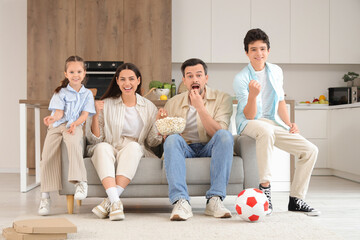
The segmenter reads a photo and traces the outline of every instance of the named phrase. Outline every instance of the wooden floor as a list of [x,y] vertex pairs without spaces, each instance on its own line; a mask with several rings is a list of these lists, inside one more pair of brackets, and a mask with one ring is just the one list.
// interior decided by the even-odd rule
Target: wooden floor
[[[315,217],[315,220],[324,227],[334,231],[345,239],[360,239],[360,183],[358,183],[331,176],[313,176],[310,185],[308,194],[306,200],[309,205],[322,211],[321,217]],[[19,174],[0,174],[0,229],[9,226],[15,218],[24,215],[32,215],[36,214],[38,205],[40,198],[40,191],[39,187],[27,193],[20,193],[19,189]],[[168,199],[148,199],[145,205],[143,200],[139,199],[122,199],[127,211],[158,212],[171,212],[172,206],[169,204]],[[60,196],[56,193],[51,193],[52,203],[52,214],[60,214],[66,212],[66,201],[65,196]],[[274,211],[287,209],[288,197],[288,192],[273,192],[273,199]],[[84,200],[84,205],[80,208],[75,207],[74,213],[80,214],[91,211],[91,208],[101,201],[100,199],[93,198]],[[193,198],[191,202],[194,209],[203,208],[204,198]],[[233,210],[234,196],[230,196],[225,199],[224,203],[229,209]]]

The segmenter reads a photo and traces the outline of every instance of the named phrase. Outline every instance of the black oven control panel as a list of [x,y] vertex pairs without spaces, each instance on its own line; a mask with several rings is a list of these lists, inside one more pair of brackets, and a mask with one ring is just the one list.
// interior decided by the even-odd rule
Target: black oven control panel
[[85,66],[87,71],[116,71],[117,67],[124,63],[122,62],[124,61],[85,61]]

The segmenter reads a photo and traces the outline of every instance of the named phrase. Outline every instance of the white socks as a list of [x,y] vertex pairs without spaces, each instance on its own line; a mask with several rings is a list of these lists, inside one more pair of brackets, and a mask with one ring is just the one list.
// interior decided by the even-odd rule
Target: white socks
[[120,197],[124,190],[124,188],[120,187],[122,186],[116,185],[117,190],[119,197]]
[[49,199],[50,197],[50,196],[49,192],[45,192],[41,193],[41,198],[44,198]]
[[111,187],[107,189],[106,188],[106,192],[111,203],[113,203],[120,200],[117,189],[116,187]]

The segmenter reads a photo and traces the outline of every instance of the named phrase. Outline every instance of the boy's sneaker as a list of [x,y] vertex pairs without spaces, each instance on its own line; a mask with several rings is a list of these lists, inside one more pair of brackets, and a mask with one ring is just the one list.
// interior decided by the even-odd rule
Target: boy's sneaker
[[218,196],[214,196],[208,200],[208,203],[206,204],[205,215],[217,217],[215,218],[231,218],[232,216],[230,211],[224,206],[222,201],[220,197]]
[[41,198],[40,205],[38,210],[38,214],[44,216],[49,214],[50,212],[50,208],[51,202],[50,198]]
[[110,210],[111,203],[108,198],[105,198],[100,204],[92,209],[92,212],[100,218],[102,219],[108,217]]
[[116,221],[125,219],[125,217],[123,209],[123,205],[121,201],[122,200],[119,200],[111,204],[110,209],[109,217],[111,221]]
[[295,211],[304,212],[306,215],[311,216],[318,216],[322,213],[320,211],[316,210],[308,205],[304,200],[294,197],[289,196],[289,200],[288,209],[290,211]]
[[263,187],[260,183],[259,185],[259,190],[260,190],[265,194],[267,198],[269,203],[269,207],[267,212],[265,213],[268,215],[272,214],[273,208],[271,200],[271,185],[267,186],[269,187]]
[[87,196],[88,187],[87,182],[82,181],[75,184],[75,186],[76,189],[75,190],[74,199],[77,200],[84,200]]
[[188,201],[184,199],[179,199],[176,203],[172,211],[170,218],[171,221],[184,221],[193,216],[192,209]]

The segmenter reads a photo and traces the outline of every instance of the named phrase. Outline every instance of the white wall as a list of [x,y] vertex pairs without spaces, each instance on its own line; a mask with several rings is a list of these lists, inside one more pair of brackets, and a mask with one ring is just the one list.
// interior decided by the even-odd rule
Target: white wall
[[[360,73],[360,65],[349,65],[327,64],[278,64],[283,69],[284,75],[284,86],[286,97],[286,99],[293,100],[297,102],[304,101],[311,101],[315,98],[317,98],[321,95],[329,96],[327,92],[328,87],[333,87],[346,86],[346,83],[343,81],[342,76],[349,71]],[[241,69],[248,64],[223,64],[213,63],[208,65],[208,72],[209,78],[208,85],[211,87],[216,88],[228,93],[233,96],[234,95],[233,86],[233,81],[234,77]],[[182,64],[178,63],[172,63],[172,78],[175,78],[177,85],[181,82],[182,77],[180,68]]]
[[19,99],[26,99],[26,93],[27,51],[27,0],[0,0],[0,89],[0,107],[1,111],[0,124],[0,172],[19,172],[19,103]]

